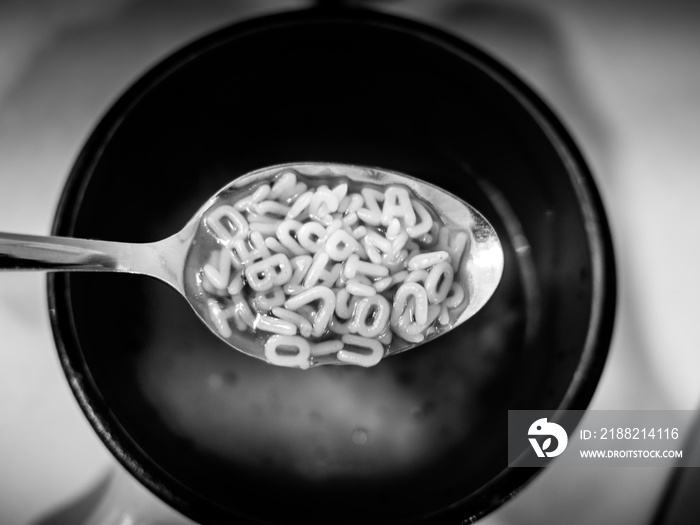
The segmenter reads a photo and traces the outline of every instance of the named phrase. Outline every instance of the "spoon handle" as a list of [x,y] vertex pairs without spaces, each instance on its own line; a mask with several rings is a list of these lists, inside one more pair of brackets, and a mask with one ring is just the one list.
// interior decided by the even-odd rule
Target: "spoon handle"
[[141,244],[71,238],[67,237],[38,236],[0,232],[0,270],[86,271],[111,271],[143,274],[158,278],[181,290],[178,273],[173,269],[179,267],[172,257],[168,256],[174,250],[167,250],[168,239],[159,242]]

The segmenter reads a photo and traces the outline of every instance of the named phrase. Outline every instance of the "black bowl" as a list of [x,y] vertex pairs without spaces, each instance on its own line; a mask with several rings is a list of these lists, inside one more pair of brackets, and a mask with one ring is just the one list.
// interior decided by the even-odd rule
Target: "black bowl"
[[601,373],[612,331],[615,295],[612,247],[602,207],[591,177],[575,145],[550,110],[514,75],[473,46],[424,25],[370,11],[306,11],[266,17],[234,25],[198,40],[155,66],[119,99],[92,133],[70,175],[55,219],[54,234],[132,242],[153,241],[175,233],[210,195],[240,174],[265,166],[296,161],[323,161],[376,166],[407,173],[439,185],[474,205],[494,224],[505,245],[505,275],[489,305],[465,325],[418,350],[387,359],[373,369],[323,368],[305,372],[273,367],[234,352],[212,336],[181,297],[166,285],[145,277],[111,274],[58,274],[48,277],[50,312],[57,346],[68,380],[88,419],[111,452],[148,488],[179,511],[203,523],[457,523],[484,515],[518,491],[538,471],[507,467],[507,409],[581,409],[587,406]]

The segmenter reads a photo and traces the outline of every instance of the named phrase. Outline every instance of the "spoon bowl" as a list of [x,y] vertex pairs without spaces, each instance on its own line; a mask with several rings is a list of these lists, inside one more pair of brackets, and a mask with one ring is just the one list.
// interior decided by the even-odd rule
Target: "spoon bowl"
[[400,173],[381,169],[328,163],[294,163],[269,167],[245,174],[221,189],[202,206],[179,232],[160,241],[138,244],[56,237],[42,237],[4,233],[0,234],[0,269],[28,269],[58,271],[113,271],[147,275],[159,279],[176,289],[190,304],[200,318],[212,332],[238,351],[269,363],[306,368],[319,365],[353,363],[340,360],[335,353],[272,363],[265,349],[265,339],[253,330],[221,330],[220,323],[211,313],[211,299],[202,289],[201,276],[202,268],[211,252],[211,236],[205,224],[206,216],[223,203],[238,200],[260,185],[274,181],[278,176],[290,171],[319,183],[340,180],[345,180],[359,187],[371,186],[378,187],[402,186],[430,205],[448,229],[468,233],[467,249],[456,266],[454,279],[465,291],[465,298],[440,328],[428,333],[419,341],[411,342],[395,336],[385,348],[383,357],[403,352],[436,338],[463,323],[479,311],[494,293],[503,273],[504,256],[502,247],[494,228],[480,213],[467,203],[434,185]]

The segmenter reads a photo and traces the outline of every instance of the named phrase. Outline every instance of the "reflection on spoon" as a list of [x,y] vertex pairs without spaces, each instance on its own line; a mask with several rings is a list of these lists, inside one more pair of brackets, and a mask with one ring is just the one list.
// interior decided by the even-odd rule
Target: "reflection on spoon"
[[496,290],[503,271],[503,250],[494,229],[475,209],[449,193],[421,180],[387,170],[326,163],[298,163],[265,168],[239,177],[206,202],[180,232],[158,242],[138,244],[0,233],[0,269],[66,271],[116,271],[149,275],[168,283],[184,296],[211,331],[239,351],[273,364],[303,368],[324,364],[352,364],[371,367],[382,358],[414,348],[460,325],[480,310]]

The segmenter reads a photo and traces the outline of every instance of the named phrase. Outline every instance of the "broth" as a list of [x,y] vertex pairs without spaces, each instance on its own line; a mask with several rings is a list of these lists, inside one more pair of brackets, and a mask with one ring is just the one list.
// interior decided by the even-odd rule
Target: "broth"
[[[360,183],[344,177],[304,176],[291,169],[281,169],[272,181],[221,195],[204,215],[187,258],[186,285],[190,295],[199,298],[195,306],[214,331],[234,345],[249,348],[251,355],[277,365],[303,368],[318,364],[354,364],[367,367],[379,362],[395,336],[416,344],[450,328],[469,303],[471,279],[466,270],[470,241],[469,233],[448,227],[434,207],[404,186]],[[306,228],[314,235],[302,235]]]

